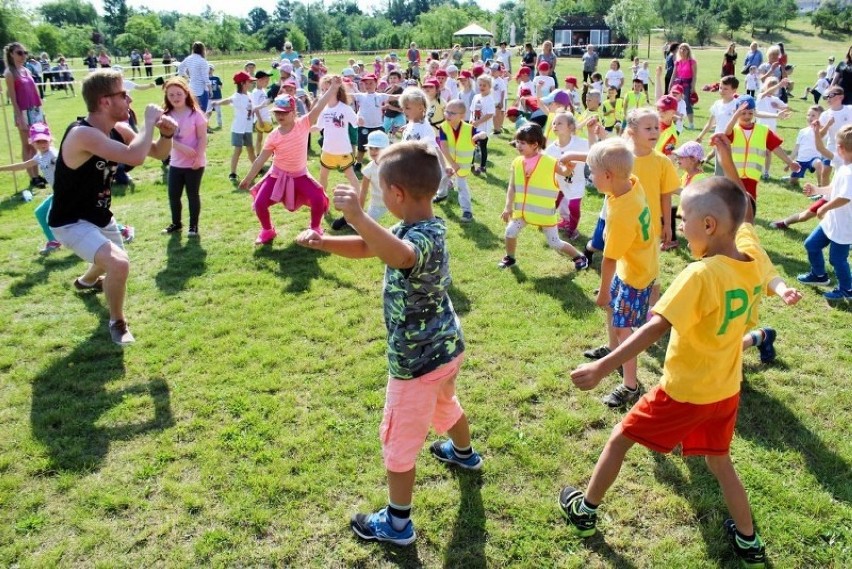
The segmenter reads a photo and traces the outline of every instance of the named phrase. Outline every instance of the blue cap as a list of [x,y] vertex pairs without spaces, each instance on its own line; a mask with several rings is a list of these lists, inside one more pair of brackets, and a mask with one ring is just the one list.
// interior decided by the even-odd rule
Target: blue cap
[[741,107],[744,103],[748,105],[747,108],[749,110],[754,110],[756,107],[756,102],[753,96],[747,95],[742,95],[735,99],[737,108]]
[[381,149],[386,148],[390,143],[388,135],[384,131],[377,130],[369,133],[367,140],[366,147],[370,148],[374,148]]

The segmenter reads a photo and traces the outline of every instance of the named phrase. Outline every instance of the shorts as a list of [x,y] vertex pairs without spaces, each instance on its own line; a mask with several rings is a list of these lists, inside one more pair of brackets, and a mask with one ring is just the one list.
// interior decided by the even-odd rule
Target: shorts
[[349,141],[351,146],[356,146],[358,139],[358,129],[355,127],[350,125],[347,127],[348,131],[348,135]]
[[236,147],[253,147],[252,134],[251,132],[245,133],[241,133],[231,132],[231,146]]
[[809,212],[816,214],[819,209],[828,202],[828,200],[824,198],[820,198],[811,205],[808,209]]
[[455,383],[463,358],[463,353],[443,366],[422,376],[407,380],[389,378],[387,387],[383,419],[380,428],[380,436],[385,467],[392,472],[407,472],[413,468],[417,457],[425,442],[431,425],[440,435],[444,433],[457,423],[464,413],[455,393]]
[[320,158],[320,164],[325,168],[331,170],[338,170],[343,171],[353,166],[355,161],[351,153],[339,155],[322,152]]
[[42,107],[35,107],[23,110],[23,114],[25,117],[28,126],[31,126],[36,123],[41,122],[45,122],[45,116],[43,112]]
[[256,133],[266,134],[270,133],[275,128],[270,118],[270,121],[264,121],[260,120],[254,123],[253,130]]
[[603,251],[605,244],[604,236],[605,232],[606,220],[599,217],[590,241],[592,248],[598,251]]
[[797,172],[791,172],[791,179],[800,179],[804,178],[806,171],[813,173],[815,172],[814,162],[822,159],[816,158],[806,161],[796,161],[800,166],[800,170]]
[[710,455],[721,456],[728,455],[736,421],[740,395],[739,393],[718,402],[707,404],[682,403],[674,400],[663,390],[661,386],[657,385],[644,395],[630,410],[621,422],[622,432],[628,438],[652,450],[663,453],[671,452],[677,445],[682,444],[682,455]]
[[394,117],[385,116],[383,122],[383,128],[385,132],[390,133],[395,129],[400,129],[404,128],[406,124],[406,120],[404,114],[399,115]]
[[384,132],[383,127],[359,127],[358,132],[357,147],[358,151],[362,152],[366,151],[366,146],[368,137],[370,133],[376,131],[380,131]]
[[613,310],[613,328],[632,328],[641,326],[646,323],[649,307],[649,303],[653,282],[646,287],[641,289],[634,288],[620,279],[618,275],[614,275],[610,289],[611,300],[609,305]]
[[86,220],[80,220],[74,223],[58,227],[50,227],[59,242],[70,249],[81,258],[88,262],[93,264],[97,251],[106,243],[112,242],[120,249],[124,249],[122,237],[117,223],[114,216],[107,225],[102,228]]

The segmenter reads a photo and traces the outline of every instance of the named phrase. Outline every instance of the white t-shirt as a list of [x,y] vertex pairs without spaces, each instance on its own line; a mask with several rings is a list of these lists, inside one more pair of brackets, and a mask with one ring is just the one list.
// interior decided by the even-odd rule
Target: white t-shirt
[[496,104],[501,104],[504,110],[506,109],[507,95],[507,85],[506,80],[501,77],[493,79],[492,94]]
[[520,94],[523,89],[529,89],[531,94],[535,95],[535,93],[532,81],[526,81],[518,83],[517,93],[517,97],[521,96]]
[[511,51],[507,49],[504,51],[502,50],[498,50],[495,55],[498,61],[502,63],[505,70],[509,72],[513,71],[512,70],[511,65]]
[[711,106],[709,110],[710,114],[714,117],[715,123],[714,134],[724,133],[728,124],[736,110],[737,106],[737,100],[736,98],[727,103],[720,99],[717,99]]
[[532,81],[533,85],[532,92],[534,96],[539,96],[539,88],[541,97],[547,96],[555,87],[555,82],[553,78],[548,75],[537,75]]
[[[568,178],[557,171],[556,178],[560,189],[567,200],[582,198],[585,194],[585,162],[575,162],[575,167],[569,183]],[[560,146],[557,140],[548,145],[544,153],[557,159],[569,152],[588,152],[589,145],[587,140],[576,135],[571,138],[568,144],[564,146]]]
[[270,109],[266,106],[267,100],[266,89],[256,88],[250,94],[252,106],[253,109],[260,109],[259,112],[261,120],[266,123],[270,123],[272,118]]
[[464,91],[459,91],[457,98],[464,102],[465,106],[465,116],[468,117],[470,111],[473,98],[476,93],[472,90],[466,92]]
[[[678,102],[676,113],[679,117],[676,121],[676,129],[679,133],[683,131],[683,117],[687,115],[687,107],[686,102],[682,97]],[[715,132],[719,132],[720,127],[717,122]],[[724,131],[726,125],[722,125],[721,130]]]
[[602,98],[605,99],[606,94],[603,90],[603,82],[601,81],[593,81],[591,84],[591,88],[592,90],[596,90],[602,93]]
[[231,132],[240,134],[252,132],[253,126],[252,104],[249,95],[242,93],[234,93],[231,98],[231,103],[234,110],[234,116],[231,128]]
[[[852,244],[852,202],[851,202],[827,212],[820,224],[827,237],[835,243],[843,245]],[[847,164],[838,168],[832,180],[831,187],[831,200],[840,197],[852,200],[852,165]]]
[[58,157],[58,151],[54,146],[50,146],[46,152],[42,153],[37,152],[33,158],[38,165],[40,172],[47,181],[52,191],[55,181],[55,174],[56,164]]
[[459,88],[457,80],[453,79],[452,77],[448,77],[445,83],[445,88],[448,92],[448,96],[446,98],[442,90],[442,98],[448,102],[454,99],[458,98]]
[[383,123],[382,105],[389,99],[389,95],[385,93],[355,93],[353,96],[358,105],[358,116],[364,120],[364,127],[371,128],[381,127]]
[[642,81],[644,85],[648,85],[650,79],[649,70],[643,67],[639,69],[636,73],[636,77]]
[[830,87],[830,83],[824,78],[817,79],[817,81],[813,89],[815,91],[821,95]]
[[370,195],[371,205],[376,204],[385,207],[381,188],[378,179],[379,165],[374,161],[370,161],[362,170],[362,177],[369,180],[370,188]]
[[810,126],[800,129],[797,135],[796,144],[798,148],[798,152],[794,160],[801,162],[807,162],[812,160],[815,158],[822,158],[821,154],[817,149],[815,143],[815,138],[813,130]]
[[[756,112],[776,113],[787,106],[781,100],[781,99],[773,95],[765,95],[765,96],[758,98],[756,104]],[[777,119],[773,118],[757,118],[756,121],[758,124],[762,124],[768,127],[773,131],[777,131]]]
[[338,101],[335,105],[326,107],[321,113],[316,125],[323,129],[323,140],[322,151],[334,155],[344,155],[352,153],[352,146],[349,140],[348,125],[357,126],[357,117],[353,109],[348,105]]
[[[476,94],[472,100],[468,121],[472,123],[478,120],[481,116],[492,115],[496,112],[496,107],[493,95],[489,94],[484,96],[480,94]],[[474,127],[480,132],[484,132],[489,137],[493,132],[493,117],[485,122]]]
[[745,83],[747,91],[755,91],[759,90],[760,86],[760,76],[756,74],[749,73],[747,74]]
[[608,87],[615,87],[616,89],[620,89],[624,81],[624,73],[620,70],[615,70],[609,69],[605,76],[605,82]]
[[[852,123],[852,105],[847,105],[836,111],[829,108],[820,115],[820,125],[824,127],[833,118],[834,122],[828,131],[827,142],[827,148],[833,152],[836,150],[836,136],[842,126]],[[832,167],[839,167],[842,163],[840,158],[836,154],[831,163]]]
[[427,121],[419,122],[408,121],[403,131],[402,136],[402,141],[418,141],[425,142],[430,146],[437,150],[438,146],[434,129]]

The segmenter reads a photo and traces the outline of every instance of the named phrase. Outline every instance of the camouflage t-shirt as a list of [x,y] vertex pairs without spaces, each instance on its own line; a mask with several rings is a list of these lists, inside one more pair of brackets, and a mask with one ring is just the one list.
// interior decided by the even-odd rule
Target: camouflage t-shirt
[[438,217],[411,224],[400,223],[391,228],[392,233],[413,246],[416,258],[414,266],[409,269],[386,268],[384,283],[384,317],[388,332],[388,352],[389,376],[400,379],[410,379],[422,376],[448,363],[464,351],[463,337],[460,325],[447,292],[451,283],[449,271],[449,257],[445,241],[446,228],[444,222]]

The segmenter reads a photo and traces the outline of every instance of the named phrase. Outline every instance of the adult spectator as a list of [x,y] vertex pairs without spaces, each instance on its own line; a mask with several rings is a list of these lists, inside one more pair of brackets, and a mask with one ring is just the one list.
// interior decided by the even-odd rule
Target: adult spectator
[[736,59],[737,61],[736,45],[733,41],[729,45],[727,50],[723,56],[722,68],[720,77],[723,77],[736,74]]
[[668,86],[671,84],[671,79],[673,74],[677,52],[680,44],[679,42],[670,42],[665,49],[665,85]]
[[511,74],[512,70],[511,57],[511,51],[507,47],[507,41],[500,41],[499,48],[496,53],[496,57],[498,61],[502,64],[503,68],[507,73]]
[[133,49],[131,52],[129,57],[131,65],[131,75],[133,79],[138,76],[141,78],[142,74],[141,69],[142,59],[141,55],[137,49]]
[[486,41],[480,52],[481,58],[484,63],[487,63],[494,58],[494,49],[491,47],[490,42]]
[[[83,80],[82,91],[89,115],[70,124],[62,140],[56,165],[53,201],[47,222],[59,241],[91,264],[87,271],[73,282],[77,290],[104,291],[109,311],[109,330],[112,340],[118,345],[126,345],[135,341],[127,325],[123,309],[130,265],[117,224],[110,209],[112,179],[119,161],[134,165],[141,165],[147,155],[162,160],[169,155],[177,124],[171,119],[163,116],[160,106],[152,104],[145,109],[145,124],[138,136],[128,126],[130,98],[122,88],[122,74],[111,70],[93,72]],[[161,138],[153,144],[153,132],[157,127]]]
[[542,62],[547,63],[549,67],[548,75],[556,80],[556,74],[555,72],[557,56],[553,50],[553,43],[547,39],[542,45],[542,53],[537,56],[536,63],[537,69]]
[[44,85],[41,73],[41,66],[38,60],[33,56],[29,56],[25,64],[26,67],[33,77],[37,87],[40,97],[44,98],[45,94],[44,89]]
[[455,44],[452,49],[451,58],[453,62],[457,67],[461,67],[463,63],[464,51],[460,44]]
[[596,72],[599,59],[599,57],[593,44],[587,45],[582,57],[583,69],[583,82],[584,84],[590,81],[592,74]]
[[100,68],[111,68],[111,60],[106,50],[105,49],[101,49],[97,58]]
[[686,110],[689,123],[688,128],[694,131],[694,115],[692,103],[692,95],[695,91],[698,73],[697,62],[692,56],[690,44],[682,43],[678,46],[677,55],[674,62],[674,69],[671,82],[668,86],[669,91],[673,85],[680,85],[683,90],[683,99],[686,104]]
[[420,52],[417,48],[417,44],[415,42],[411,42],[407,53],[408,69],[406,73],[407,78],[414,79],[419,82],[420,78],[420,67],[421,57]]
[[74,79],[70,68],[64,56],[60,54],[58,57],[58,63],[56,67],[57,73],[54,78],[60,82],[58,88],[66,92],[70,86],[72,96],[76,96],[74,84]]
[[838,65],[835,72],[832,84],[841,87],[844,91],[843,105],[852,105],[852,44],[848,49],[845,60]]
[[145,73],[146,77],[152,77],[153,57],[149,49],[145,48],[142,55],[143,62],[145,69]]
[[742,74],[747,74],[751,66],[760,67],[763,63],[764,58],[763,54],[759,49],[758,42],[752,42],[750,45],[750,51],[746,54],[742,70]]
[[299,58],[298,52],[294,51],[292,43],[289,41],[284,42],[284,50],[281,52],[280,57],[281,60],[286,60],[292,63],[294,60]]
[[94,50],[89,50],[86,57],[83,60],[89,71],[94,71],[97,67],[97,58],[94,53]]
[[206,109],[209,98],[209,63],[205,58],[205,45],[201,42],[194,42],[192,45],[192,53],[181,62],[177,69],[178,74],[183,76],[188,77],[190,89],[197,100],[199,104],[199,109]]
[[524,47],[524,51],[522,55],[522,65],[530,69],[531,75],[534,75],[535,71],[536,64],[537,58],[537,54],[533,48],[533,45],[530,43],[526,43]]
[[[783,54],[782,47],[776,44],[770,47],[766,53],[766,61],[758,67],[758,73],[761,83],[770,77],[774,77],[780,81],[787,76],[787,72],[785,66],[782,62],[782,56]],[[778,98],[785,102],[787,101],[787,90],[782,86],[777,93]]]
[[[29,127],[37,122],[44,122],[44,115],[42,111],[42,103],[33,74],[26,65],[28,52],[20,42],[12,42],[4,47],[4,59],[6,67],[4,73],[7,89],[7,95],[12,105],[15,126],[18,130],[22,147],[22,162],[29,161],[35,154],[35,150],[29,143]],[[32,186],[40,188],[46,187],[47,181],[40,176],[36,166],[27,170],[30,177]]]
[[[49,56],[46,52],[42,52],[38,61],[44,85],[41,90],[42,96],[48,91],[48,83],[52,83],[53,79],[53,75],[51,69],[51,61]],[[56,86],[52,86],[52,90],[56,90]]]
[[169,76],[171,73],[171,65],[173,61],[173,58],[168,49],[164,49],[162,57],[162,63],[164,67],[164,75]]

